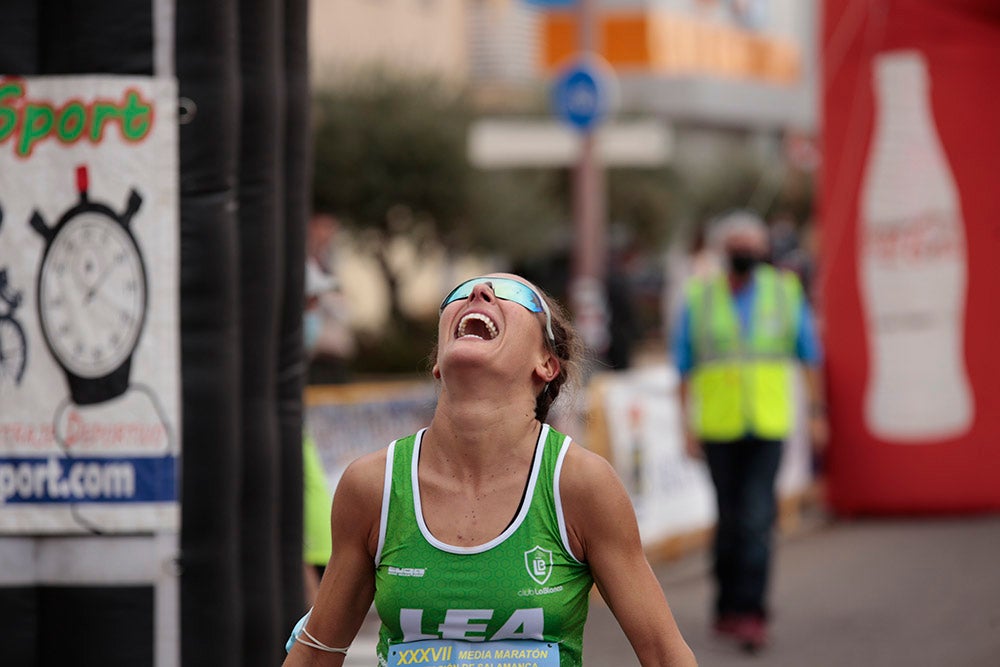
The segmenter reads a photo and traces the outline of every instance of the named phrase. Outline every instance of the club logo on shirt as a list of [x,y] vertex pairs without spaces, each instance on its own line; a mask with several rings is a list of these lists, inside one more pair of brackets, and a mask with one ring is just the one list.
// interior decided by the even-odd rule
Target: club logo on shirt
[[528,573],[535,582],[540,585],[544,585],[550,577],[552,565],[553,552],[536,545],[531,549],[524,552],[525,563]]

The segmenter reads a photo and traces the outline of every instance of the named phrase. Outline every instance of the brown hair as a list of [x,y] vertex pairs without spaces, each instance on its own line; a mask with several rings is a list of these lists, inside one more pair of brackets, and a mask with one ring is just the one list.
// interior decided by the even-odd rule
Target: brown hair
[[580,370],[584,355],[584,345],[573,327],[569,316],[565,308],[538,288],[536,288],[551,310],[552,329],[555,340],[550,340],[547,336],[543,337],[549,349],[558,359],[560,368],[558,375],[551,381],[545,385],[536,399],[535,412],[536,419],[545,423],[551,407],[566,384],[571,384],[579,380]]

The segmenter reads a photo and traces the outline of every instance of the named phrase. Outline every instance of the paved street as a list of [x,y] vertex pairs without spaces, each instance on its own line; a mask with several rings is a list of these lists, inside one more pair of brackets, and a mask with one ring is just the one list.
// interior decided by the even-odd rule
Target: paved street
[[[756,656],[748,656],[731,644],[713,637],[708,629],[711,588],[707,555],[701,552],[655,567],[681,629],[703,667],[766,665],[770,667],[899,667],[994,667],[1000,664],[1000,516],[952,519],[873,519],[828,523],[814,521],[795,535],[779,540],[772,600],[774,611],[772,647]],[[587,666],[628,667],[639,664],[606,606],[598,598],[592,606],[584,644]]]

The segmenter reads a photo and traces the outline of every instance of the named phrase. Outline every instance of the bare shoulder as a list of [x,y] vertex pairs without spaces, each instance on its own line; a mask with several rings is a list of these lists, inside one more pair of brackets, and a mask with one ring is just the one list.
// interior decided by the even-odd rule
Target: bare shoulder
[[563,501],[567,503],[589,505],[600,502],[605,493],[595,493],[595,489],[606,490],[610,487],[624,490],[617,474],[608,460],[602,456],[581,446],[574,442],[566,454],[560,479],[560,491]]
[[373,502],[376,509],[380,507],[384,482],[385,468],[387,457],[387,448],[383,448],[377,451],[361,456],[348,465],[338,483],[335,493],[335,500],[341,496],[352,501],[368,504]]
[[610,463],[602,456],[573,443],[565,458],[559,484],[563,510],[571,549],[582,560],[591,562],[594,545],[627,539],[631,543],[636,521],[629,497],[620,479]]

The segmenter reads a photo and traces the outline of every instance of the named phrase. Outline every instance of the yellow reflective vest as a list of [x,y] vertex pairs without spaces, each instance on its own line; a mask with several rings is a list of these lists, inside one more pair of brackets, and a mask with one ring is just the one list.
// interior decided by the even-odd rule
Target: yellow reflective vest
[[729,441],[752,435],[763,439],[780,440],[788,436],[793,424],[792,374],[802,289],[794,274],[763,265],[754,271],[755,292],[748,332],[743,332],[727,278],[724,274],[707,280],[693,280],[687,294],[695,365],[692,371],[688,395],[690,400],[689,415],[694,433],[703,441]]

